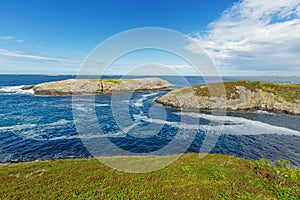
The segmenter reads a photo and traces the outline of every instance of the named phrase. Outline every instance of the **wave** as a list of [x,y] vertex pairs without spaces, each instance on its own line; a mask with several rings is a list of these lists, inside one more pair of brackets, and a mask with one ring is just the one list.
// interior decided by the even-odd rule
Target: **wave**
[[259,114],[265,114],[272,115],[276,115],[276,113],[274,113],[262,110],[256,110],[258,111],[254,111],[254,113]]
[[101,103],[92,103],[88,104],[80,103],[73,103],[72,109],[78,110],[79,111],[88,112],[92,111],[94,107],[109,107],[110,105],[111,104]]
[[25,86],[29,86],[27,85],[21,85],[19,86],[5,86],[0,88],[0,92],[5,93],[10,93],[25,94],[32,94],[30,95],[34,94],[34,90],[32,89],[25,90],[21,89]]
[[8,126],[0,127],[0,131],[19,131],[21,130],[33,128],[37,126],[37,124],[20,124],[22,125],[18,125]]
[[23,138],[27,139],[44,140],[43,137],[48,137],[49,135],[49,130],[53,129],[56,130],[59,128],[66,128],[67,125],[72,125],[72,121],[63,119],[58,120],[58,121],[46,124],[23,124],[10,126],[0,127],[0,133],[10,132]]
[[[280,127],[261,122],[257,121],[249,120],[241,117],[219,116],[210,115],[199,113],[194,113],[180,112],[175,114],[189,117],[198,118],[201,123],[201,119],[210,120],[212,123],[211,125],[191,124],[180,122],[172,122],[160,119],[155,119],[151,118],[141,115],[134,115],[134,119],[141,121],[150,122],[148,123],[163,125],[163,124],[180,129],[193,130],[197,131],[201,130],[207,133],[208,132],[216,134],[231,135],[262,135],[266,134],[273,135],[271,134],[282,135],[289,135],[296,136],[300,137],[300,133],[299,131],[283,127]],[[215,126],[213,122],[218,122]]]
[[141,95],[141,96],[145,98],[157,95],[159,93],[157,92],[153,92],[153,93]]
[[154,96],[158,94],[158,92],[155,92],[153,93],[141,95],[141,98],[137,99],[133,104],[134,106],[139,108],[143,106],[143,101],[147,100],[149,96],[150,97]]
[[41,127],[50,129],[48,128],[55,128],[61,126],[63,126],[67,124],[71,124],[72,122],[71,120],[61,119],[60,120],[46,124],[44,124],[38,125]]
[[[174,114],[191,117],[208,120],[214,122],[223,123],[222,128],[222,134],[233,135],[259,135],[266,134],[287,135],[300,136],[300,132],[295,130],[283,127],[276,126],[261,122],[247,119],[241,117],[223,116],[209,115],[201,113],[197,113],[179,112],[181,113],[176,113]],[[218,128],[217,126],[211,126],[210,129],[213,129]]]
[[99,103],[95,103],[95,107],[107,107],[111,105],[109,104],[104,104],[106,103],[103,104]]
[[[90,139],[106,137],[124,137],[135,127],[139,127],[147,129],[147,126],[140,126],[142,122],[148,122],[153,125],[155,124],[162,125],[168,125],[168,126],[185,130],[183,137],[187,137],[194,135],[190,133],[197,133],[202,130],[205,133],[212,133],[220,135],[275,135],[291,135],[300,137],[300,132],[295,130],[289,129],[284,127],[280,127],[257,121],[246,119],[241,117],[223,116],[218,116],[199,113],[181,112],[176,112],[175,114],[187,117],[197,118],[201,123],[201,118],[213,122],[219,122],[216,124],[210,125],[192,124],[180,122],[169,121],[162,119],[157,119],[138,114],[133,116],[135,120],[132,125],[118,132],[105,134],[101,133],[90,134],[92,133],[78,135],[74,132],[69,135],[52,135],[51,133],[56,131],[58,129],[68,129],[73,128],[74,124],[72,120],[61,119],[52,123],[44,124],[25,124],[10,126],[0,127],[0,132],[11,132],[26,139],[31,139],[39,141],[64,140],[81,139]],[[139,133],[133,134],[138,137]]]
[[92,133],[77,135],[79,134],[71,135],[65,135],[57,136],[49,134],[49,130],[55,130],[64,128],[65,129],[69,127],[73,124],[73,121],[64,119],[63,119],[58,120],[58,121],[46,124],[28,124],[16,125],[12,126],[0,127],[0,133],[3,132],[13,132],[13,134],[17,135],[25,139],[32,139],[36,141],[48,141],[61,140],[84,139],[91,139],[107,137],[115,138],[118,137],[125,137],[127,134],[136,124],[133,125],[121,131],[114,133],[110,133],[106,134],[100,133],[90,134]]
[[200,125],[190,124],[179,122],[172,122],[160,119],[156,119],[147,117],[142,115],[133,115],[134,119],[142,121],[156,124],[165,125],[169,125],[173,127],[178,128],[192,130],[196,130],[208,128],[208,126],[206,125]]
[[95,134],[82,134],[78,135],[64,136],[66,135],[61,136],[53,137],[49,139],[50,141],[59,140],[63,140],[80,139],[85,140],[101,138],[107,137],[114,138],[125,137],[127,134],[127,132],[121,131],[116,133],[101,134],[103,133]]

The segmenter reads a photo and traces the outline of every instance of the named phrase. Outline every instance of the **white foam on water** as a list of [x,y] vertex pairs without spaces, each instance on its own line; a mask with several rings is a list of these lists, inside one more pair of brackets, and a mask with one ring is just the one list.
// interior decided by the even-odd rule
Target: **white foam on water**
[[202,131],[216,134],[231,135],[261,135],[266,134],[273,135],[271,134],[278,135],[289,135],[296,136],[300,137],[300,132],[298,131],[283,127],[280,127],[268,124],[262,122],[245,119],[240,117],[220,116],[209,115],[200,113],[192,113],[183,112],[175,114],[199,118],[199,120],[204,119],[208,120],[212,122],[217,122],[222,124],[220,125],[202,125],[190,124],[179,122],[172,122],[164,120],[158,119],[149,118],[145,116],[139,115],[134,115],[135,120],[140,120],[151,123],[158,124],[165,124],[177,128],[197,131],[202,130]]
[[126,133],[122,131],[120,131],[120,132],[108,134],[104,134],[98,133],[100,134],[88,134],[80,135],[64,136],[53,137],[49,139],[46,140],[52,140],[50,141],[57,140],[63,140],[78,139],[82,139],[86,140],[90,139],[94,139],[107,137],[116,138],[121,137],[125,137],[126,135]]
[[79,139],[92,139],[108,137],[115,138],[125,137],[129,131],[133,129],[133,128],[139,124],[135,123],[127,127],[123,128],[124,129],[115,133],[111,133],[103,134],[104,133],[86,134],[74,135],[68,136],[64,135],[62,136],[52,137],[48,139],[40,139],[35,137],[34,139],[39,140],[62,140]]
[[[180,112],[175,114],[186,116],[199,118],[217,122],[222,123],[232,123],[228,125],[224,124],[222,129],[222,133],[224,134],[233,135],[258,135],[267,134],[286,135],[290,135],[299,136],[300,138],[300,132],[298,131],[283,127],[276,126],[261,122],[247,119],[241,117],[223,116],[209,115],[201,113]],[[210,130],[217,129],[218,129],[218,126],[210,126]]]
[[274,113],[262,110],[256,110],[258,111],[254,111],[254,113],[261,114],[275,115],[277,114],[275,113]]
[[93,103],[89,104],[79,103],[74,103],[72,107],[74,109],[79,111],[88,112],[92,111],[94,107],[109,107],[110,105],[111,104],[102,103],[104,104],[100,103]]
[[143,101],[147,100],[148,98],[149,97],[154,96],[158,94],[158,92],[155,92],[153,93],[141,95],[142,96],[133,103],[134,106],[139,108],[143,106]]
[[58,121],[46,124],[39,125],[39,127],[47,128],[48,129],[56,127],[61,127],[69,123],[73,123],[72,122],[71,120],[61,119],[59,120]]
[[26,129],[29,129],[37,126],[37,124],[20,124],[22,125],[18,125],[8,126],[0,127],[0,131],[18,131]]
[[143,121],[156,124],[165,125],[163,124],[169,125],[173,127],[184,129],[193,130],[206,129],[209,127],[206,125],[202,125],[190,124],[179,122],[172,122],[164,120],[159,119],[149,118],[145,116],[141,115],[133,115],[134,119]]
[[147,98],[148,97],[154,96],[158,94],[158,92],[154,92],[155,93],[146,94],[140,96]]
[[127,133],[128,132],[135,126],[138,124],[134,124],[128,127],[121,131],[115,133],[105,134],[101,133],[97,134],[70,135],[54,136],[49,135],[49,132],[45,132],[48,130],[62,128],[66,126],[67,124],[71,124],[73,122],[72,121],[64,119],[63,119],[58,120],[58,121],[46,124],[26,124],[11,126],[4,127],[0,127],[0,131],[11,131],[15,134],[25,139],[32,139],[38,141],[45,141],[60,140],[81,139],[90,139],[108,137],[125,137]]
[[75,109],[79,111],[83,111],[83,112],[87,111],[87,108],[81,104],[76,104],[72,106],[72,109]]
[[0,131],[3,132],[1,131],[5,132],[10,131],[17,135],[26,139],[44,140],[43,137],[48,137],[49,135],[50,134],[46,132],[47,130],[52,129],[62,128],[67,124],[72,123],[72,121],[63,119],[58,120],[58,121],[46,124],[28,124],[16,125],[12,126],[0,127]]
[[95,103],[95,107],[109,107],[111,105],[109,104],[105,104]]
[[135,125],[134,123],[133,125],[132,125],[121,131],[114,133],[102,134],[104,133],[88,134],[84,134],[68,136],[63,136],[53,137],[47,140],[62,140],[79,139],[92,139],[108,137],[115,138],[120,137],[124,137],[128,134],[126,133],[131,130]]
[[30,94],[30,95],[34,94],[34,90],[33,89],[23,90],[22,88],[27,85],[21,85],[19,86],[5,86],[0,88],[0,92],[7,93],[11,93],[26,94]]

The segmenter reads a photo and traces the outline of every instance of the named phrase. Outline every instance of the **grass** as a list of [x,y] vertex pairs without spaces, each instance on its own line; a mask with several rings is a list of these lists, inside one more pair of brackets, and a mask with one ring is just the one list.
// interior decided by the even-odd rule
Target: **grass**
[[90,81],[95,82],[101,81],[105,82],[109,82],[117,84],[120,84],[122,80],[123,80],[125,79],[120,80],[122,79],[116,78],[105,78],[103,79],[90,79]]
[[[242,86],[247,89],[254,92],[254,91],[261,90],[265,92],[271,93],[276,96],[277,101],[281,101],[280,99],[293,103],[300,103],[300,84],[284,84],[268,82],[254,81],[244,81],[240,80],[242,81],[231,82],[217,83],[203,84],[191,87],[192,88],[184,88],[173,91],[177,95],[183,95],[189,93],[193,91],[198,96],[209,96],[207,97],[216,96],[221,96],[226,95],[226,99],[235,99],[239,98],[239,94],[236,86]],[[225,91],[223,90],[225,87]]]
[[116,84],[120,84],[122,80],[117,78],[104,78],[106,79],[101,79],[101,81],[115,83]]
[[263,91],[275,94],[278,97],[280,97],[284,99],[289,102],[294,103],[299,103],[300,101],[300,84],[283,84],[275,83],[261,82],[260,84],[262,88]]
[[95,159],[73,159],[12,164],[0,166],[0,199],[105,199],[260,199],[300,199],[300,170],[295,168],[290,168],[288,162],[280,160],[273,165],[269,160],[263,159],[256,161],[251,161],[230,156],[222,155],[209,155],[202,159],[196,154],[185,154],[172,164],[160,170],[148,173],[134,174],[114,170],[106,166]]

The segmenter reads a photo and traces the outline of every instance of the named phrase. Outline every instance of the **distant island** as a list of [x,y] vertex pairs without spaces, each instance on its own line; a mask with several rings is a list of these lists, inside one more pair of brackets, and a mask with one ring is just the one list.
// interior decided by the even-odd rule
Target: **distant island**
[[110,79],[71,79],[59,81],[49,82],[43,83],[33,86],[24,86],[22,89],[26,90],[33,89],[35,95],[48,96],[63,96],[78,95],[82,95],[103,94],[116,92],[135,91],[142,91],[165,90],[174,86],[167,81],[157,78],[150,78],[128,79],[117,79],[114,78]]
[[[177,108],[189,110],[210,110],[221,109],[233,111],[266,110],[267,111],[299,115],[300,113],[300,84],[284,84],[268,82],[254,81],[237,81],[233,82],[215,83],[199,85],[191,87],[178,89],[174,90],[163,96],[156,99],[156,102],[173,108]],[[225,91],[221,89],[225,87]]]

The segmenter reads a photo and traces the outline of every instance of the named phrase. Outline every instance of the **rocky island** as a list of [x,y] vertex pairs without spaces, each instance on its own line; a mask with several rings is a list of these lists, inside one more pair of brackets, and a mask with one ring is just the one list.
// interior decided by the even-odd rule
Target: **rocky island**
[[142,91],[163,90],[171,88],[173,85],[166,81],[159,78],[141,78],[137,79],[71,79],[59,81],[42,83],[34,86],[23,87],[24,90],[33,89],[35,95],[48,96],[58,96],[81,95],[101,94],[117,92],[134,91]]
[[[209,84],[199,85],[187,88],[176,89],[157,99],[156,102],[173,108],[188,110],[210,110],[221,109],[233,111],[263,110],[267,111],[300,115],[300,84],[284,84],[267,82],[253,81],[237,81],[235,82],[213,83]],[[219,90],[221,92],[211,92]]]

